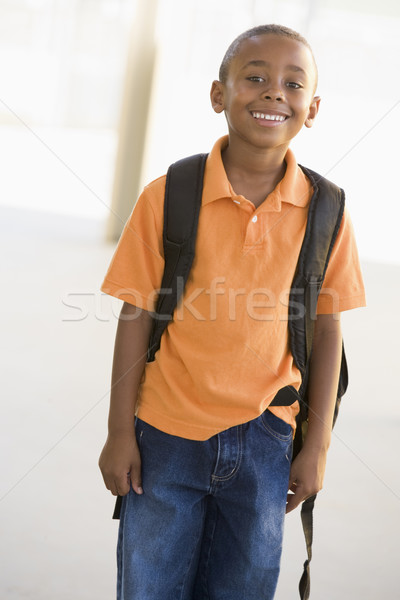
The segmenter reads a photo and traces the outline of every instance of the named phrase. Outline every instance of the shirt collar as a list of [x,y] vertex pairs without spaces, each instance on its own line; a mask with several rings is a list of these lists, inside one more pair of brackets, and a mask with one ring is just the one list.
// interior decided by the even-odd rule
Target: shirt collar
[[[288,203],[300,207],[304,207],[308,205],[312,194],[312,187],[311,183],[299,166],[292,151],[289,148],[285,156],[286,168],[285,174],[283,178],[260,206],[258,211],[269,211],[280,212],[282,202]],[[227,177],[222,160],[221,153],[229,143],[229,136],[224,136],[218,140],[213,147],[207,159],[204,180],[202,205],[205,205],[216,200],[224,198],[229,198],[233,200],[236,196],[234,191]]]

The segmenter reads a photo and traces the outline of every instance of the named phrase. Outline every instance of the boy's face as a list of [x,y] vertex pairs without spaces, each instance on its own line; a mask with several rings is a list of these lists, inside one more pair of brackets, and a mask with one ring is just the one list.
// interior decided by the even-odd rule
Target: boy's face
[[226,82],[214,81],[211,90],[212,106],[216,112],[225,111],[231,142],[240,141],[259,149],[286,148],[303,126],[311,127],[318,111],[320,99],[314,96],[316,81],[316,71],[311,53],[307,47],[298,41],[286,37],[268,34],[244,40],[230,65]]

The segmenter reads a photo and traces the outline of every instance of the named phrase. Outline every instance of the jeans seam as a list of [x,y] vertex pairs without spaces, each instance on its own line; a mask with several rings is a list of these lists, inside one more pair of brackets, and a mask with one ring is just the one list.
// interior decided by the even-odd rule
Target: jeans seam
[[206,598],[203,600],[210,600],[209,581],[208,583],[207,573],[210,560],[211,553],[214,539],[214,536],[217,524],[218,515],[218,511],[217,510],[212,531],[212,535],[210,537],[210,541],[208,549],[207,558],[205,562],[204,569],[204,586],[206,594]]
[[272,436],[276,439],[280,441],[287,442],[291,440],[293,435],[291,431],[288,435],[286,435],[280,434],[276,432],[269,426],[264,421],[261,414],[261,423],[264,429]]
[[[237,430],[238,457],[235,466],[229,474],[225,476],[218,476],[213,474],[211,477],[213,481],[220,481],[218,482],[228,481],[235,476],[239,469],[242,461],[242,427],[238,425]],[[218,456],[219,458],[219,453]]]
[[[183,595],[184,593],[188,575],[190,572],[190,566],[192,565],[194,556],[196,551],[196,545],[194,545],[193,549],[184,578],[183,579],[181,589],[180,600],[183,600],[184,596]],[[205,518],[205,505],[203,505],[203,511],[202,509],[203,519],[202,518],[203,522]],[[201,540],[199,540],[200,542],[201,544]]]

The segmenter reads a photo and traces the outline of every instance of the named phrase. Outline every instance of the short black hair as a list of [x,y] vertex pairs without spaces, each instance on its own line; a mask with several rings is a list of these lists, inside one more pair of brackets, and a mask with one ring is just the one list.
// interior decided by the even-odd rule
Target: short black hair
[[314,55],[311,47],[307,40],[299,33],[285,26],[274,24],[267,24],[254,27],[242,33],[231,43],[226,52],[220,66],[219,73],[219,80],[223,83],[225,83],[227,79],[230,65],[233,59],[237,56],[241,45],[245,40],[263,35],[270,34],[289,38],[298,41],[307,47],[310,51],[314,64],[317,84],[318,72]]

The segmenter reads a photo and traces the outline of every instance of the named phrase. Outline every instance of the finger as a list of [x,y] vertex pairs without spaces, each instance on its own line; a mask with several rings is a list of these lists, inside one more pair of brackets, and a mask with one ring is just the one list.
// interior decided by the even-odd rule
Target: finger
[[141,462],[140,460],[131,465],[131,469],[129,474],[130,482],[135,493],[139,495],[143,494],[142,482],[141,469]]
[[300,495],[293,493],[287,495],[286,511],[286,515],[287,514],[295,509],[300,504],[302,500],[298,496]]
[[302,486],[295,482],[291,482],[289,489],[289,493],[287,495],[286,514],[297,508],[305,498],[303,491]]
[[113,477],[110,477],[103,474],[103,478],[106,489],[110,491],[112,495],[116,496],[117,495],[118,495],[117,489]]
[[142,484],[141,473],[140,468],[138,469],[132,469],[131,473],[129,475],[132,488],[136,494],[141,495],[143,494],[143,489]]
[[128,494],[130,490],[130,480],[129,473],[128,473],[124,476],[120,477],[114,481],[115,485],[116,486],[114,486],[117,493],[118,494],[113,494],[115,495],[124,496]]

